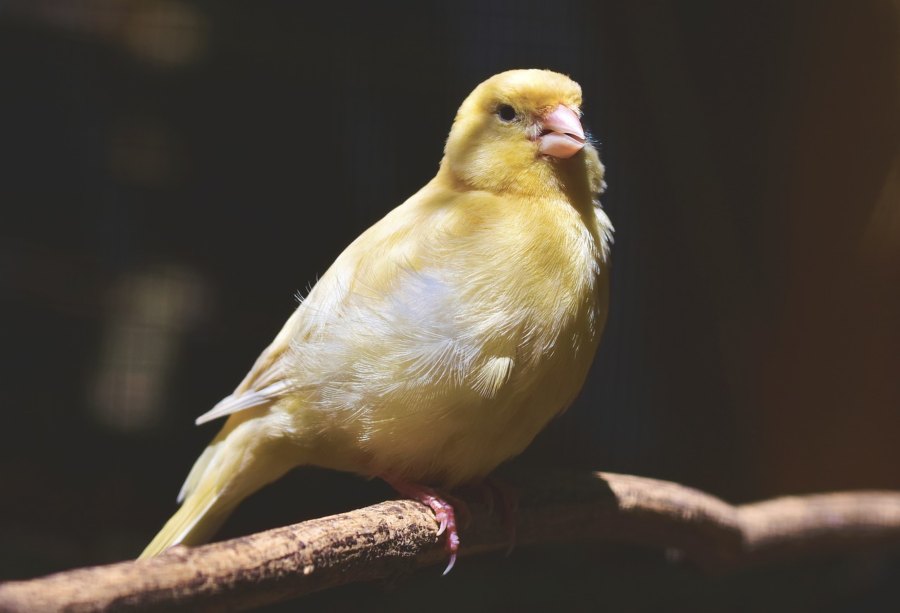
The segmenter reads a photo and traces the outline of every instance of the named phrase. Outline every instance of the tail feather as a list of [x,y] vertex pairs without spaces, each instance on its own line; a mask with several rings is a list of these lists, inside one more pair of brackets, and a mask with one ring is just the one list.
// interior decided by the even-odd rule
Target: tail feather
[[177,544],[193,545],[205,542],[216,532],[233,509],[236,504],[227,505],[219,504],[221,497],[206,489],[188,497],[184,504],[170,519],[139,556],[139,560],[159,555],[167,549]]
[[177,500],[178,503],[183,503],[185,499],[195,491],[196,491],[216,451],[221,442],[215,441],[206,448],[195,462],[178,495]]
[[284,450],[278,443],[279,437],[272,437],[271,424],[259,417],[241,422],[236,420],[227,424],[223,430],[204,451],[195,463],[179,495],[179,501],[184,500],[182,505],[140,555],[139,559],[152,557],[177,544],[196,545],[210,539],[242,500],[265,485],[277,479],[298,463],[296,454]]

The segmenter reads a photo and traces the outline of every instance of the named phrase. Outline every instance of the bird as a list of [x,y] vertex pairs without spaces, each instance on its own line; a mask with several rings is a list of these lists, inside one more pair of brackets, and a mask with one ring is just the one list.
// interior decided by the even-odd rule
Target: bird
[[456,560],[459,538],[453,504],[439,492],[484,479],[495,467],[522,452],[548,423],[572,403],[585,381],[607,319],[612,225],[598,200],[605,187],[603,165],[581,122],[582,88],[566,75],[544,69],[522,69],[500,72],[481,83],[464,99],[453,121],[436,175],[421,189],[365,231],[342,252],[306,296],[234,391],[196,420],[197,425],[228,417],[220,431],[197,459],[177,497],[181,506],[139,557],[153,557],[177,544],[192,545],[207,542],[241,501],[294,468],[311,465],[385,480],[402,495],[431,507],[449,555],[448,573]]

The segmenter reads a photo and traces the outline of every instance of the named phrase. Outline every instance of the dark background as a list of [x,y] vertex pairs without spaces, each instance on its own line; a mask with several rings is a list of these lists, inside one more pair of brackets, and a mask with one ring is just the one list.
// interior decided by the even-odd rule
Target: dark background
[[[294,308],[294,292],[304,291],[354,237],[425,183],[435,172],[455,108],[480,80],[508,68],[545,67],[571,74],[585,89],[585,122],[600,144],[610,186],[602,201],[616,227],[611,315],[592,375],[580,400],[519,459],[520,466],[610,470],[671,479],[740,502],[786,494],[857,488],[900,488],[900,51],[897,1],[457,2],[362,3],[8,0],[0,3],[0,417],[0,580],[134,557],[172,512],[180,483],[217,426],[193,427],[193,420],[233,388]],[[510,558],[464,559],[447,579],[430,570],[384,585],[355,586],[312,597],[308,607],[474,609],[540,608],[636,610],[887,610],[900,605],[900,563],[896,556],[816,560],[715,579],[636,548],[595,546],[519,550]],[[222,534],[234,535],[368,504],[392,495],[383,484],[303,468],[244,503]]]

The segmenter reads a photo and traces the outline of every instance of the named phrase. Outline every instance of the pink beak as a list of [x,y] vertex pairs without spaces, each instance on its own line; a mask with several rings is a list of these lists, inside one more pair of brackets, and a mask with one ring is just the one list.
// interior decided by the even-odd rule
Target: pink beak
[[540,153],[557,158],[567,159],[573,156],[585,146],[585,135],[580,121],[577,114],[565,105],[560,105],[540,118],[539,124],[541,128],[540,136],[538,137]]

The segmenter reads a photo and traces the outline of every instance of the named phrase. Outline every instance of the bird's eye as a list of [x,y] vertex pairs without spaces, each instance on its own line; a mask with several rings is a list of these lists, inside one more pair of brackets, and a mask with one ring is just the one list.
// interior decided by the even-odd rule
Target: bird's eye
[[511,122],[517,118],[517,114],[514,108],[507,104],[501,104],[497,109],[496,114],[502,121],[507,122]]

